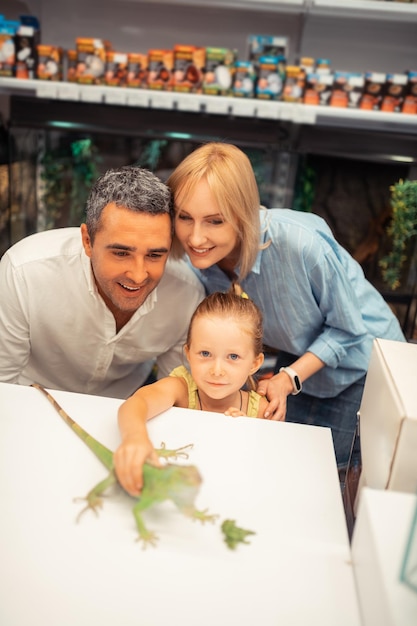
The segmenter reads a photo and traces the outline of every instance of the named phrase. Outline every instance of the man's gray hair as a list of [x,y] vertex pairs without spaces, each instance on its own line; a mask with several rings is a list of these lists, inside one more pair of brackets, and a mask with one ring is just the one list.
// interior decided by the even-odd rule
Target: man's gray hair
[[170,215],[173,228],[173,208],[171,191],[155,174],[138,166],[124,166],[117,169],[110,169],[93,184],[86,205],[86,223],[89,235],[92,241],[100,228],[100,219],[102,211],[107,205],[113,203],[117,206],[126,208],[133,211],[156,215],[166,213]]

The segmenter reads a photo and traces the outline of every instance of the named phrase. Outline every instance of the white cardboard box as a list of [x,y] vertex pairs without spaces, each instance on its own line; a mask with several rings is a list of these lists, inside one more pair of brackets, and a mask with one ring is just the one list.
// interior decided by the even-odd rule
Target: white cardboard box
[[362,483],[374,488],[387,489],[412,493],[417,492],[417,344],[379,339],[375,339],[360,409],[360,424],[362,459]]
[[417,593],[400,580],[400,574],[417,499],[416,495],[364,487],[362,491],[352,541],[352,558],[361,616],[362,626],[414,626],[417,622]]

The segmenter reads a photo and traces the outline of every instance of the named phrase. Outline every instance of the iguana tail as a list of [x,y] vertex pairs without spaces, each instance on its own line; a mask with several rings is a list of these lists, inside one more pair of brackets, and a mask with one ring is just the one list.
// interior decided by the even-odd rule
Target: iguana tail
[[68,415],[64,410],[47,390],[37,383],[33,383],[31,386],[41,391],[48,399],[60,415],[61,417],[70,427],[84,442],[104,465],[107,469],[112,470],[113,468],[113,452],[95,439]]

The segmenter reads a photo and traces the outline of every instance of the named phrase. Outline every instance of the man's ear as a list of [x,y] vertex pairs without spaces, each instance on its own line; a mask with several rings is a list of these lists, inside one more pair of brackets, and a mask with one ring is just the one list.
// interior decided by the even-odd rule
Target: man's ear
[[88,232],[87,226],[84,222],[81,225],[81,231],[82,241],[84,249],[85,252],[88,257],[91,257],[92,253],[92,246],[91,239]]
[[250,376],[251,375],[255,373],[259,370],[262,365],[264,361],[264,355],[265,354],[261,353],[260,354],[256,356],[253,362],[252,368],[250,372]]

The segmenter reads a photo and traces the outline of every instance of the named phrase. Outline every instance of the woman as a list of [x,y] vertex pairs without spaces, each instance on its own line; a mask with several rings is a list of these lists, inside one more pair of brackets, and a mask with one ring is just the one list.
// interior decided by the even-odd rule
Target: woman
[[264,345],[279,351],[274,377],[259,383],[257,391],[269,400],[264,418],[331,427],[339,469],[346,468],[349,460],[366,373],[373,341],[376,337],[404,341],[398,321],[376,289],[365,279],[361,267],[336,241],[324,220],[315,215],[283,209],[265,209],[261,207],[255,177],[249,160],[241,150],[229,144],[209,143],[192,152],[174,171],[166,183],[173,191],[175,210],[175,236],[173,254],[179,257],[185,252],[208,292],[228,290],[231,281],[238,280],[243,289],[262,311],[264,319]]

